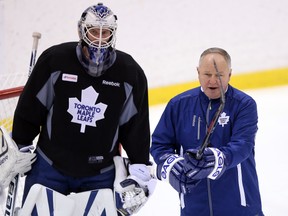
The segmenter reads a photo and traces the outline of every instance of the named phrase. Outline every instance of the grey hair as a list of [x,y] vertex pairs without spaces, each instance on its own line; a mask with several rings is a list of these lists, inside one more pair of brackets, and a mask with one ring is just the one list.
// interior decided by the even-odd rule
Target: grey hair
[[227,51],[224,50],[224,49],[216,47],[211,47],[213,48],[209,48],[204,51],[201,55],[200,58],[199,63],[199,65],[203,57],[207,55],[207,54],[211,54],[216,53],[222,55],[227,63],[228,67],[231,68],[231,58]]

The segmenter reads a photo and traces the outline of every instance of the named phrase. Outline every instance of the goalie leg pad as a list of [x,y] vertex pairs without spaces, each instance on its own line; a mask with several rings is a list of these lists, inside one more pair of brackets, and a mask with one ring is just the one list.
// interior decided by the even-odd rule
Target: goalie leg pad
[[[74,193],[67,196],[61,194],[51,189],[46,187],[39,184],[34,184],[31,188],[22,209],[18,210],[19,216],[36,215],[43,215],[66,216],[93,215],[97,216],[101,216],[105,215],[110,216],[117,216],[117,213],[113,197],[113,193],[111,189],[102,189],[78,193]],[[33,213],[38,212],[35,214]]]
[[73,211],[75,206],[75,201],[57,192],[50,189],[39,184],[34,184],[31,188],[23,205],[23,208],[19,210],[19,216],[35,215],[35,211],[37,212],[36,215],[45,215],[64,216],[73,215]]
[[105,215],[110,216],[117,216],[116,206],[115,205],[113,197],[113,191],[110,189],[98,189],[100,190],[96,190],[78,193],[68,195],[68,197],[74,200],[76,204],[76,208],[75,208],[73,216],[86,215],[93,215],[100,216]]

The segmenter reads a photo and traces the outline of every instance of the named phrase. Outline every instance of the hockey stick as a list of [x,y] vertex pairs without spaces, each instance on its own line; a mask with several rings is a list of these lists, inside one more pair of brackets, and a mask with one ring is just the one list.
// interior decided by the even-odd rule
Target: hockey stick
[[37,51],[38,46],[38,42],[41,37],[41,33],[37,32],[33,32],[32,36],[33,38],[33,42],[31,56],[29,68],[29,72],[28,76],[30,76],[32,72],[33,68],[35,64]]
[[211,121],[209,126],[204,140],[200,148],[197,152],[196,157],[198,160],[202,158],[204,149],[208,146],[210,137],[214,130],[216,126],[216,122],[217,122],[220,115],[224,108],[225,104],[225,96],[223,87],[221,77],[216,64],[215,60],[213,60],[214,66],[219,80],[220,86],[220,91],[221,95],[220,100],[220,104],[217,111],[213,117],[212,121]]
[[[6,202],[5,216],[14,216],[15,212],[16,194],[17,196],[18,182],[20,177],[18,173],[10,183],[8,189],[8,193],[7,197]],[[38,42],[41,37],[41,33],[37,32],[33,32],[32,36],[33,38],[33,43],[32,47],[30,63],[29,67],[29,71],[28,75],[29,77],[32,72],[33,68],[35,64],[36,59],[36,55],[38,46]]]

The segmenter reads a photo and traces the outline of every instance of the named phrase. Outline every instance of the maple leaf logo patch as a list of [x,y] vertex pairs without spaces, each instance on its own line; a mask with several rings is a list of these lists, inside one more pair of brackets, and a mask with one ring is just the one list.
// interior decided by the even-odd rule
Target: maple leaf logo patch
[[69,107],[67,111],[74,117],[71,121],[71,122],[79,124],[81,124],[81,127],[80,132],[83,133],[85,132],[86,125],[94,127],[96,127],[96,121],[106,118],[104,116],[107,106],[106,104],[100,103],[95,104],[97,100],[99,93],[96,92],[92,86],[91,86],[87,88],[82,90],[81,97],[81,101],[79,101],[76,97],[70,98],[69,99]]
[[219,126],[220,124],[223,128],[224,126],[225,125],[229,122],[229,120],[230,116],[226,116],[226,113],[224,112],[219,116],[218,120]]

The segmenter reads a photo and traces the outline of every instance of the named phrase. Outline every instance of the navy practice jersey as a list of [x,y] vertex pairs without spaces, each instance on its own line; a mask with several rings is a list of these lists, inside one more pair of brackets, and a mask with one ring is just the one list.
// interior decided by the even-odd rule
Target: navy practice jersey
[[53,162],[53,166],[68,175],[79,177],[95,175],[101,169],[113,164],[113,156],[119,154],[119,143],[121,143],[129,158],[132,163],[149,163],[150,132],[149,126],[147,81],[144,72],[131,56],[121,51],[116,51],[117,56],[114,64],[100,77],[93,77],[87,74],[78,59],[76,53],[77,41],[54,46],[44,51],[38,60],[20,98],[15,112],[12,135],[17,145],[29,145],[40,132],[37,147]]

